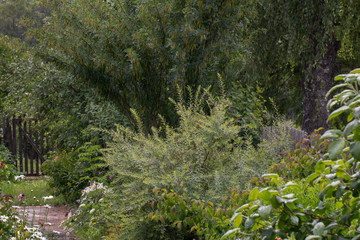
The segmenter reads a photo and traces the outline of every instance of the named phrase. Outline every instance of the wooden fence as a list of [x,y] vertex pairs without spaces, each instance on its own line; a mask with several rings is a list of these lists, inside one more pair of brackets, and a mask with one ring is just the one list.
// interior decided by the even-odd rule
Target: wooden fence
[[49,150],[49,145],[45,138],[43,133],[37,130],[36,131],[36,127],[38,120],[26,118],[26,119],[19,117],[15,117],[11,118],[3,118],[2,135],[4,136],[0,136],[0,144],[4,144],[9,150],[12,154],[16,160],[15,165],[18,171],[23,174],[30,176],[34,176],[41,175],[41,165],[45,160],[44,156]]
[[[289,135],[290,140],[291,142],[291,146],[292,150],[294,150],[296,146],[297,143],[303,140],[303,138],[307,137],[308,134],[305,132],[304,131],[289,127],[285,127],[284,129],[280,129],[279,127],[274,126],[271,126],[267,127],[261,127],[262,135],[261,139],[265,139],[270,141],[276,139],[280,134],[284,134]],[[280,133],[280,131],[283,131],[283,133]]]

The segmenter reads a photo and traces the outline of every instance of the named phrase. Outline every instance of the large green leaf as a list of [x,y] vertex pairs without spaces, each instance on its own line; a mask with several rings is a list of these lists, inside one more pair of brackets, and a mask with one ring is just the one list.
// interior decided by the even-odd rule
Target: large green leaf
[[347,124],[344,130],[344,136],[347,140],[348,137],[357,126],[358,128],[359,122],[356,118],[355,120],[354,120]]
[[340,139],[332,142],[329,146],[329,150],[330,159],[334,160],[335,159],[336,159],[343,150],[345,146],[345,141],[344,139]]
[[230,230],[225,233],[221,238],[221,240],[228,238],[228,237],[233,235],[237,233],[240,229],[241,228],[236,228],[231,230]]
[[[360,73],[360,68],[357,68],[353,70],[349,73],[351,74],[355,74]],[[346,75],[345,74],[345,76],[346,76]]]
[[350,152],[354,158],[358,161],[360,160],[360,142],[353,142],[355,143],[351,143],[350,146]]
[[259,191],[257,187],[255,188],[254,188],[250,194],[248,199],[250,200],[248,201],[253,201],[254,200],[258,197],[259,193]]
[[272,208],[272,206],[270,205],[266,205],[268,206],[261,206],[258,210],[258,212],[262,218],[266,218],[270,215]]
[[340,88],[348,86],[352,86],[351,85],[347,83],[342,83],[344,84],[340,84],[335,86],[330,89],[326,95],[326,98],[328,98],[333,91]]
[[324,139],[335,139],[339,138],[342,134],[342,131],[337,129],[333,129],[326,131],[321,137],[322,141]]
[[305,187],[307,185],[315,179],[320,176],[320,173],[314,173],[310,175],[309,175],[305,181]]
[[338,116],[350,108],[347,106],[343,106],[339,108],[332,112],[328,118],[328,121]]

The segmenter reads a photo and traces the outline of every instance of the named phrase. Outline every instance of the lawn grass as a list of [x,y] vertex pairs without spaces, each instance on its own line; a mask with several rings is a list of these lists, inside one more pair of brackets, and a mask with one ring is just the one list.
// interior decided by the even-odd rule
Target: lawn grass
[[22,204],[29,205],[43,205],[47,204],[52,205],[61,205],[65,204],[64,198],[60,196],[55,196],[51,199],[44,201],[44,197],[49,196],[53,196],[53,192],[49,186],[45,177],[43,177],[36,179],[27,179],[27,180],[15,183],[11,182],[0,182],[0,188],[2,195],[11,194],[13,197],[14,204],[21,204],[17,197],[21,194],[25,194],[24,203]]

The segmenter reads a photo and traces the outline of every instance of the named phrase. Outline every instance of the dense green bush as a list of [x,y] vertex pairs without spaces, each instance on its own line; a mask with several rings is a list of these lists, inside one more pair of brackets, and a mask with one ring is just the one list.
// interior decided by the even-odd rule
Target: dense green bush
[[67,152],[63,152],[56,155],[52,160],[48,160],[42,165],[44,173],[50,176],[49,185],[55,190],[55,194],[62,194],[68,203],[75,203],[76,200],[80,198],[82,189],[89,185],[89,183],[95,181],[105,182],[109,179],[106,173],[107,168],[104,163],[100,150],[100,146],[89,144],[91,143],[87,143],[75,150]]
[[272,173],[263,176],[270,179],[273,186],[261,189],[255,187],[250,194],[248,203],[236,210],[233,216],[235,228],[226,233],[223,238],[235,235],[249,239],[307,239],[359,239],[360,235],[359,213],[360,199],[360,183],[359,179],[360,171],[360,94],[359,90],[360,69],[355,69],[349,74],[337,76],[334,80],[344,80],[343,84],[338,84],[329,91],[328,95],[342,88],[346,88],[334,96],[328,103],[329,108],[335,108],[329,116],[329,120],[337,118],[343,113],[347,113],[347,124],[343,130],[335,129],[326,131],[320,139],[333,139],[328,148],[328,153],[318,160],[311,174],[304,179],[304,184],[301,192],[306,192],[310,188],[315,189],[318,193],[317,197],[318,201],[311,201],[305,204],[301,203],[298,184],[292,182],[284,183],[279,175]]
[[[147,215],[152,211],[149,205],[154,199],[153,188],[167,189],[175,192],[186,199],[194,199],[210,201],[217,205],[222,202],[223,197],[229,193],[229,188],[245,189],[250,179],[267,172],[269,167],[276,161],[280,161],[280,151],[289,143],[284,139],[276,145],[265,140],[257,149],[252,144],[251,138],[246,141],[239,135],[241,128],[235,124],[234,120],[227,117],[227,112],[230,102],[224,98],[215,98],[205,92],[198,90],[188,107],[180,103],[174,103],[181,120],[178,128],[172,128],[164,122],[160,129],[152,129],[152,135],[143,132],[142,123],[136,115],[135,116],[138,120],[138,132],[119,126],[117,131],[113,132],[114,142],[110,143],[108,148],[104,150],[106,161],[110,166],[115,179],[113,189],[118,200],[114,203],[121,217],[122,233],[122,239],[133,238],[143,239],[145,237],[138,235]],[[154,228],[162,226],[152,224]],[[208,114],[202,109],[208,109]]]
[[326,154],[329,143],[329,140],[320,139],[321,135],[316,130],[306,138],[299,142],[295,150],[291,152],[286,152],[283,157],[282,161],[273,165],[270,170],[271,173],[275,173],[284,178],[290,180],[306,178],[308,176],[312,173],[316,165],[319,160],[324,159],[324,155]]
[[[156,229],[163,228],[162,231],[155,232],[151,232],[152,236],[148,239],[162,239],[162,234],[171,232],[178,235],[177,236],[169,239],[219,239],[225,232],[230,222],[233,211],[244,203],[248,196],[248,191],[241,192],[234,190],[231,192],[231,196],[224,197],[221,203],[215,204],[209,201],[186,198],[173,191],[168,192],[164,189],[154,189],[154,194],[156,195],[156,199],[150,204],[152,210],[148,215],[148,219],[144,225],[148,231]],[[156,222],[158,228],[153,227],[149,227],[151,222]],[[168,230],[172,227],[172,231]]]
[[17,173],[14,163],[14,159],[10,152],[5,146],[1,145],[0,146],[0,181],[12,181]]

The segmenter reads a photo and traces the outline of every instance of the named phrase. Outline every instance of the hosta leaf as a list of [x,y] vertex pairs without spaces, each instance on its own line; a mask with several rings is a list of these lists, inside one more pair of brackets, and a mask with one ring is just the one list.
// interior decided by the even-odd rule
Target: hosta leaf
[[250,204],[248,203],[246,204],[245,204],[241,206],[237,209],[236,208],[235,212],[239,212],[247,208],[249,208]]
[[255,223],[255,219],[249,217],[249,218],[246,219],[245,224],[245,228],[246,230],[250,230],[254,225]]
[[335,160],[338,156],[343,150],[345,146],[345,141],[343,139],[339,139],[332,142],[329,146],[329,150],[330,159]]
[[315,167],[315,171],[316,173],[320,173],[320,174],[324,172],[325,170],[325,163],[324,165],[323,161],[318,161]]

